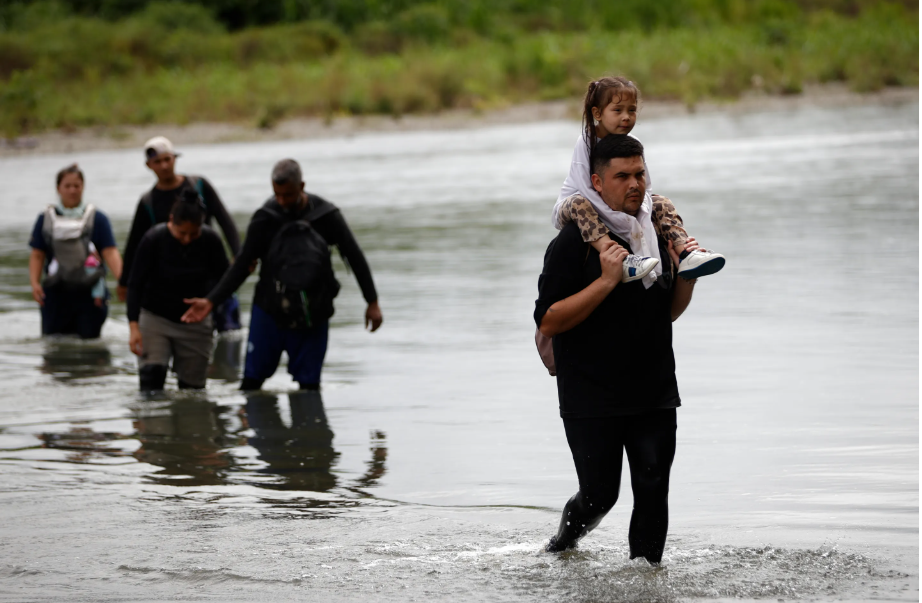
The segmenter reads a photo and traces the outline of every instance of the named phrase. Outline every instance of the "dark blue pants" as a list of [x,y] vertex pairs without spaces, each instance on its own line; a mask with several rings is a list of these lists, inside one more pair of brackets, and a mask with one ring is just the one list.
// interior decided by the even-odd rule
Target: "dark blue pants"
[[84,339],[98,338],[108,313],[108,292],[101,308],[95,305],[89,289],[83,288],[71,289],[60,284],[45,288],[45,304],[41,307],[42,327],[42,335],[66,334],[76,335]]
[[328,324],[325,323],[309,330],[297,330],[280,328],[272,317],[258,306],[254,304],[252,308],[244,374],[244,378],[262,381],[272,376],[277,369],[283,350],[289,356],[288,371],[296,382],[303,384],[319,384],[322,366],[327,347],[328,337]]

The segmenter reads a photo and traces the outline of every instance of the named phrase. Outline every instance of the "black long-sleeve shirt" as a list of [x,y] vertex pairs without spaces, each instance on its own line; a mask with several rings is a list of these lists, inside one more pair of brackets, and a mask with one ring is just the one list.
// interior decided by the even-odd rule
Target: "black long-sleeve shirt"
[[182,301],[186,298],[202,297],[210,291],[227,270],[229,264],[223,244],[216,232],[203,225],[201,235],[185,246],[172,236],[166,224],[160,224],[149,230],[142,238],[136,250],[135,265],[128,285],[127,314],[129,321],[138,321],[141,307],[164,318],[178,323],[189,306]]
[[[216,305],[238,289],[250,274],[249,269],[253,262],[263,259],[272,241],[285,222],[275,216],[280,213],[291,219],[297,219],[322,206],[327,206],[327,212],[311,221],[312,226],[331,246],[335,245],[354,273],[365,300],[369,304],[378,300],[370,269],[363,253],[339,210],[319,196],[308,194],[308,203],[302,210],[293,213],[284,211],[273,195],[254,215],[248,227],[243,248],[221,281],[206,297]],[[265,297],[271,287],[271,276],[262,268],[254,296],[254,304],[266,308]]]
[[[641,280],[618,284],[587,318],[576,326],[553,337],[560,413],[562,418],[591,418],[635,414],[653,410],[679,407],[681,403],[677,384],[673,351],[671,310],[674,287],[671,264],[663,240],[659,240],[664,275],[647,290]],[[534,312],[535,323],[540,327],[545,314],[552,305],[585,289],[602,275],[599,253],[583,242],[578,227],[571,221],[550,244],[545,255],[544,268],[538,282],[539,295]],[[612,235],[608,235],[627,249],[629,244]]]
[[[118,283],[123,286],[128,285],[138,245],[147,231],[156,224],[167,222],[173,205],[184,189],[197,190],[191,179],[201,180],[201,193],[206,206],[205,224],[211,226],[212,219],[216,219],[234,256],[240,252],[240,240],[237,228],[217,193],[208,180],[199,176],[185,176],[182,183],[174,189],[162,190],[155,187],[145,194],[139,202],[133,220],[123,256],[125,265]],[[149,193],[151,205],[144,204],[144,199]]]

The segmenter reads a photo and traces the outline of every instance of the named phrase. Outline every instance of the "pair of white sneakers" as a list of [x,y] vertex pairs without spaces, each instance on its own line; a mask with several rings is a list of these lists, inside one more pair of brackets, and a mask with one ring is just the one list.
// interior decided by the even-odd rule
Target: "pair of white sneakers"
[[[689,253],[679,261],[678,275],[684,279],[690,280],[716,273],[722,269],[726,261],[724,256],[719,253],[698,249]],[[647,275],[659,264],[659,260],[654,258],[629,255],[622,261],[623,271],[622,282],[629,282],[640,279]]]

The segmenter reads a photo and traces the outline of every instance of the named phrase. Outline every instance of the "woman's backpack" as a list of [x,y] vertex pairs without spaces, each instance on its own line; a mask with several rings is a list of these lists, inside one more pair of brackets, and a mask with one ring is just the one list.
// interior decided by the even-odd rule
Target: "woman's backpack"
[[271,289],[266,292],[267,311],[283,329],[309,329],[325,322],[334,314],[333,301],[341,287],[334,277],[329,246],[326,241],[312,226],[310,220],[321,216],[313,208],[296,219],[292,219],[271,208],[263,208],[284,224],[272,240],[267,253],[263,260],[265,273],[270,276]]
[[45,286],[53,286],[59,283],[78,288],[91,288],[99,279],[104,277],[104,270],[102,266],[90,267],[86,266],[93,234],[96,211],[94,205],[88,204],[81,218],[71,218],[58,215],[54,206],[50,206],[45,210],[43,226],[43,236],[47,245],[51,248],[58,268],[45,279]]

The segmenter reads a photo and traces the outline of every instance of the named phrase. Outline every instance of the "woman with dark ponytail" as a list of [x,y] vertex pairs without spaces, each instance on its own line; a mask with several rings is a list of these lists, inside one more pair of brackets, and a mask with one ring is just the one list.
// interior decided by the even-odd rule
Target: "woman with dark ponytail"
[[180,388],[204,389],[213,345],[213,325],[210,317],[197,324],[183,324],[180,319],[187,308],[186,299],[205,296],[220,279],[229,265],[221,239],[210,227],[203,225],[206,211],[198,194],[192,190],[183,190],[172,206],[168,222],[153,227],[142,238],[137,249],[128,286],[127,311],[130,327],[130,350],[139,357],[139,376],[141,389],[147,391],[163,389],[171,359]]
[[[648,288],[656,279],[656,267],[659,263],[660,253],[654,235],[660,236],[678,255],[678,276],[690,280],[717,272],[725,265],[724,256],[700,248],[685,230],[683,222],[671,200],[664,196],[651,194],[650,169],[646,169],[646,193],[643,205],[636,219],[608,208],[593,186],[591,178],[590,158],[598,141],[609,135],[629,135],[636,122],[641,93],[635,83],[623,77],[604,77],[589,83],[584,101],[582,131],[573,154],[570,170],[553,211],[553,223],[560,230],[570,222],[576,222],[585,241],[601,252],[611,244],[610,232],[631,243],[630,253],[623,263],[623,283],[642,279]],[[644,237],[644,221],[652,222],[652,230]]]

